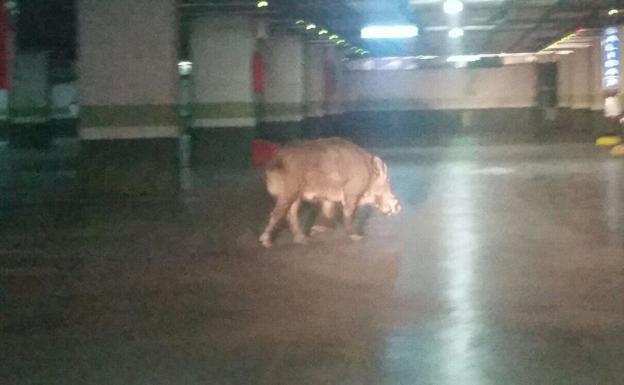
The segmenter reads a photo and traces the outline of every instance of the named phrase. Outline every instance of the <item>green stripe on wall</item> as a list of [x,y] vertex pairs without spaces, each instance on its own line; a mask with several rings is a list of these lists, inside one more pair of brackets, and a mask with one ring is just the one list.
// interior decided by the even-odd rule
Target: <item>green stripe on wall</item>
[[243,102],[227,102],[225,103],[197,103],[192,105],[192,110],[193,118],[198,119],[217,119],[240,118],[251,118],[255,117],[255,111],[254,104],[250,102],[249,103]]
[[172,126],[181,124],[175,105],[134,105],[130,106],[126,105],[120,106],[82,106],[80,113],[81,127],[122,127],[145,126]]

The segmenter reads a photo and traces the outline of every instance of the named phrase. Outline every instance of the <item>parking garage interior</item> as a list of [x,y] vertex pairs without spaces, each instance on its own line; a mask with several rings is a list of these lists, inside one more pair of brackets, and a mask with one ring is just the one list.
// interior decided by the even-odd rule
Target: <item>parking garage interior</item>
[[[622,143],[620,57],[624,2],[605,0],[301,0],[108,0],[0,1],[0,209],[0,384],[39,384],[619,384],[623,381],[624,337],[624,149]],[[392,187],[404,210],[390,219],[362,208],[358,214],[365,237],[357,243],[346,238],[342,228],[313,237],[305,245],[295,244],[287,229],[279,232],[270,250],[257,242],[274,203],[266,190],[259,148],[330,137],[346,138],[387,161]],[[300,218],[308,230],[319,209],[306,203]]]

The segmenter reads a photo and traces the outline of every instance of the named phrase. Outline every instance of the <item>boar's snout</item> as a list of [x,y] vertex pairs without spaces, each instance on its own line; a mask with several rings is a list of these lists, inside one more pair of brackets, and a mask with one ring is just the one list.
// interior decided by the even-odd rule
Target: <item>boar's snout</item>
[[401,211],[401,206],[397,198],[393,196],[391,196],[384,200],[384,201],[380,208],[381,212],[386,215],[396,215],[400,213]]

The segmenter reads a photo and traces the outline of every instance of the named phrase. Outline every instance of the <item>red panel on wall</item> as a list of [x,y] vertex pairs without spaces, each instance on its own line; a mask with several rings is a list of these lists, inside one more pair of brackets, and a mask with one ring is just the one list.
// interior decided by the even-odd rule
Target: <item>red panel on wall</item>
[[255,94],[259,95],[263,95],[265,90],[265,69],[264,60],[263,56],[261,52],[255,52],[253,56],[252,70],[253,72],[253,90]]
[[0,0],[0,89],[4,89],[9,88],[9,75],[8,71],[9,65],[9,55],[10,55],[8,43],[9,31],[8,20],[8,16],[4,4],[4,0]]

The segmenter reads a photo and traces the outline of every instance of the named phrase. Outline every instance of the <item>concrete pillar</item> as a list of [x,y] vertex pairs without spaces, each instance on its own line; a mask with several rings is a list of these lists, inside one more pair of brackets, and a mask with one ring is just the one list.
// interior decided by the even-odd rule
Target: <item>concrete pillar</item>
[[325,58],[325,76],[333,77],[335,83],[332,90],[328,90],[328,85],[325,86],[325,97],[327,105],[327,113],[331,115],[340,115],[347,111],[348,107],[345,103],[347,91],[346,79],[344,75],[342,59],[345,57],[342,51],[333,46],[331,46],[326,49]]
[[330,46],[325,50],[324,61],[324,89],[325,109],[326,115],[324,119],[324,135],[336,135],[343,136],[347,134],[352,125],[349,121],[349,117],[344,114],[348,112],[347,93],[348,93],[347,80],[344,73],[342,60],[344,56],[342,52],[334,46]]
[[197,18],[192,22],[190,40],[194,96],[192,109],[193,119],[193,163],[203,166],[245,167],[251,164],[251,143],[255,135],[256,115],[252,84],[252,59],[257,46],[253,19],[243,16],[214,15]]
[[325,113],[324,76],[324,61],[326,46],[318,44],[309,44],[305,46],[305,89],[306,117],[314,119],[323,117]]
[[324,69],[324,61],[326,46],[318,44],[307,44],[305,47],[304,80],[305,86],[305,108],[304,135],[311,137],[320,137],[323,133],[323,117],[325,116],[327,105],[325,100]]
[[344,55],[333,45],[322,45],[315,44],[306,46],[305,84],[307,127],[312,136],[325,135],[342,135],[341,126],[344,120],[342,115],[345,111],[348,87],[346,85],[347,81],[344,76],[342,59]]
[[178,142],[180,128],[176,105],[178,76],[177,67],[178,22],[176,0],[136,0],[129,2],[122,0],[78,0],[79,42],[79,90],[81,106],[81,119],[79,133],[81,144],[80,175],[86,191],[145,196],[168,194],[178,190]]
[[305,112],[304,95],[304,44],[301,36],[275,36],[265,41],[263,49],[266,66],[266,88],[261,110],[259,133],[262,138],[278,141],[285,141],[302,137],[302,123]]

